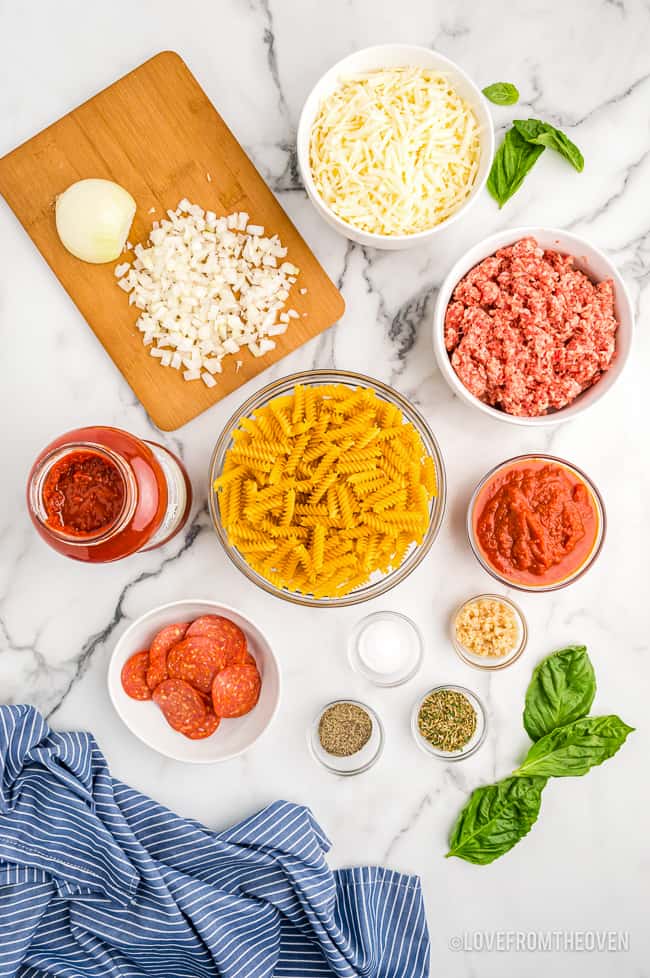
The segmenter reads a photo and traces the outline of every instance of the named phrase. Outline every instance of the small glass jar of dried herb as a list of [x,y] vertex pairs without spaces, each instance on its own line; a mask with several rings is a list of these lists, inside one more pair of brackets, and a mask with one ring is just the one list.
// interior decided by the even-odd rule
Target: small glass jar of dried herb
[[309,740],[312,753],[319,762],[331,772],[343,775],[358,774],[372,766],[378,758],[383,748],[384,738],[383,726],[376,712],[367,705],[354,700],[344,699],[327,704],[319,713],[311,727]]
[[462,686],[446,685],[433,688],[417,701],[412,712],[412,732],[418,746],[426,753],[445,760],[460,760],[472,755],[483,744],[487,730],[486,710],[476,694]]

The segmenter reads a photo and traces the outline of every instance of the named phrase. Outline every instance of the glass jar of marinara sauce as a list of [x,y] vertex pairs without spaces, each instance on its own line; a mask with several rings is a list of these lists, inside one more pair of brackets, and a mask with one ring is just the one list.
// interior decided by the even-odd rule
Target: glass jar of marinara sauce
[[187,521],[192,501],[191,484],[182,463],[162,445],[140,439],[122,430],[110,427],[93,426],[75,430],[62,435],[45,448],[32,467],[27,488],[27,501],[32,520],[43,539],[58,552],[75,559],[91,562],[108,562],[160,546],[173,537]]

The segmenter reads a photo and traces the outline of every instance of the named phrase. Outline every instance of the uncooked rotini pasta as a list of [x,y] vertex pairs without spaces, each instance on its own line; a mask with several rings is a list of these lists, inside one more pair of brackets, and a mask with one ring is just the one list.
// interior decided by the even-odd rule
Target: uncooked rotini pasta
[[360,387],[353,389],[340,383],[315,386],[299,385],[289,394],[279,396],[241,420],[232,435],[233,444],[225,455],[223,471],[214,483],[222,523],[230,542],[254,570],[277,586],[316,597],[341,597],[368,582],[376,572],[386,573],[402,564],[413,544],[421,544],[429,524],[431,499],[436,495],[436,468],[417,431],[396,406],[380,398],[372,389]]

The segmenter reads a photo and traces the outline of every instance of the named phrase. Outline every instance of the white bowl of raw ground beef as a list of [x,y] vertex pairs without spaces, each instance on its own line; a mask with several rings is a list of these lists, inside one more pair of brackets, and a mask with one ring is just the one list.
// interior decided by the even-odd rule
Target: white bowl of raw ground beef
[[610,389],[621,374],[630,351],[634,318],[632,305],[623,280],[607,256],[584,239],[562,230],[537,227],[521,227],[496,233],[470,248],[451,270],[441,285],[434,315],[434,350],[439,367],[450,388],[469,404],[496,419],[518,425],[543,426],[564,422],[585,411]]

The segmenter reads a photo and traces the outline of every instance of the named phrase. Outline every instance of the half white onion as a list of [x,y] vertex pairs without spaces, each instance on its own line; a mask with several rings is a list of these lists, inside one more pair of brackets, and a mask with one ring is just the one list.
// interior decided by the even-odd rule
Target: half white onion
[[57,232],[65,248],[77,258],[90,263],[105,263],[117,259],[124,249],[136,209],[136,204],[132,196],[124,188],[112,181],[94,178],[81,180],[71,185],[57,198],[55,211]]

